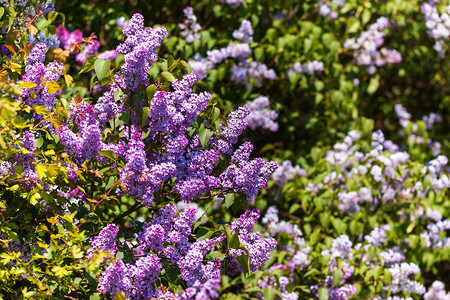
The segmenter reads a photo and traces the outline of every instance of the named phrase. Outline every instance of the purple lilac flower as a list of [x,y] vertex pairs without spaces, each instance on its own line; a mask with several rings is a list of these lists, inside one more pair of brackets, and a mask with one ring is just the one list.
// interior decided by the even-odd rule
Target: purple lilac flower
[[369,30],[364,32],[357,38],[350,38],[345,41],[343,45],[344,48],[348,48],[354,50],[353,55],[356,60],[358,65],[367,66],[370,74],[374,73],[376,68],[384,65],[388,63],[397,63],[401,62],[402,58],[399,52],[392,49],[382,48],[378,49],[384,44],[384,37],[385,33],[382,31],[390,25],[388,19],[384,17],[380,17],[377,22],[371,25]]
[[446,292],[444,283],[436,280],[432,284],[432,285],[425,294],[424,296],[424,300],[450,300],[450,293]]
[[[250,232],[260,216],[259,209],[251,209],[253,210],[248,210],[235,221],[230,224],[231,232],[238,232],[240,241],[248,251],[248,255],[250,262],[250,268],[253,273],[259,268],[263,266],[270,257],[270,251],[274,249],[277,244],[276,240],[270,237],[268,238],[263,238],[259,232]],[[232,262],[234,257],[247,254],[241,250],[234,249],[229,252],[232,254],[231,260]],[[240,270],[240,265],[237,266]]]
[[[224,189],[231,192],[237,192],[242,191],[247,195],[247,199],[251,199],[256,196],[258,192],[264,188],[268,180],[268,177],[277,169],[278,165],[276,162],[266,162],[261,158],[257,158],[250,161],[242,160],[235,164],[230,165],[220,176],[221,184]],[[243,157],[242,152],[246,147],[246,143],[237,150],[237,154]],[[247,151],[251,151],[251,149],[247,149]],[[248,158],[248,155],[244,156]]]
[[124,63],[121,68],[121,70],[124,76],[121,80],[116,74],[116,80],[121,81],[125,84],[128,89],[134,92],[138,90],[138,84],[142,84],[147,87],[148,74],[147,73],[151,67],[151,63],[157,61],[158,57],[155,52],[159,47],[163,38],[167,34],[167,30],[163,26],[156,29],[148,28],[144,28],[144,19],[142,15],[138,14],[134,14],[127,25],[123,29],[123,33],[126,37],[125,41],[116,48],[117,52],[124,55]]
[[183,23],[178,24],[178,27],[182,30],[181,35],[182,36],[186,38],[186,43],[191,43],[199,39],[200,38],[200,34],[198,33],[201,28],[201,27],[197,22],[197,18],[194,13],[193,8],[189,6],[187,6],[183,11],[184,14],[186,18]]
[[87,43],[89,44],[85,45],[82,51],[76,55],[76,61],[77,61],[84,64],[89,56],[91,55],[95,55],[98,53],[99,45],[100,45],[98,41],[96,40],[95,40],[91,43]]
[[251,22],[247,20],[243,20],[238,30],[233,31],[233,37],[238,40],[248,43],[252,43],[253,41],[253,33],[254,33]]
[[421,5],[421,10],[424,16],[428,35],[435,40],[435,44],[434,48],[438,53],[441,58],[445,58],[446,49],[447,51],[446,42],[450,37],[450,5],[447,6],[447,11],[439,15],[438,9],[434,6],[441,1],[427,1]]
[[20,80],[24,82],[28,81],[37,85],[32,88],[22,88],[22,93],[21,97],[31,106],[36,105],[43,105],[50,109],[52,109],[55,103],[56,96],[61,92],[59,90],[50,94],[47,85],[47,83],[51,81],[58,81],[62,73],[63,64],[60,64],[55,61],[48,64],[46,68],[44,64],[45,58],[45,54],[47,47],[44,43],[40,43],[33,47],[27,59],[28,63],[25,68],[25,74]]
[[109,51],[102,52],[102,53],[98,55],[98,59],[99,58],[106,60],[110,60],[111,61],[115,59],[118,55],[117,51],[113,50],[109,50]]
[[69,50],[75,43],[81,43],[83,37],[83,33],[79,30],[78,29],[74,31],[69,33],[65,27],[62,24],[57,27],[55,34],[55,37],[60,41],[60,45],[62,45],[65,50]]
[[441,220],[435,223],[428,224],[425,231],[420,234],[421,237],[425,239],[425,248],[431,248],[436,249],[450,247],[450,239],[447,237],[441,237],[440,234],[445,231],[450,229],[450,220],[446,219],[445,220]]
[[384,288],[394,293],[400,292],[404,292],[420,294],[422,295],[426,292],[425,287],[421,284],[408,278],[411,275],[416,274],[420,272],[420,268],[413,263],[407,264],[409,263],[400,263],[402,264],[397,264],[388,269],[392,275],[392,280],[390,284]]
[[93,253],[98,250],[102,251],[106,251],[113,255],[119,250],[116,246],[116,237],[120,228],[114,224],[109,224],[104,227],[96,237],[90,238],[90,243],[92,247],[88,249],[87,256],[88,258],[92,257]]
[[321,0],[318,5],[319,5],[319,15],[328,17],[331,19],[336,19],[338,15],[338,13],[337,9],[338,9],[344,6],[345,2],[344,0],[333,0],[331,1]]
[[145,297],[153,297],[155,293],[155,289],[152,285],[159,275],[162,266],[157,256],[151,254],[146,256],[142,257],[137,260],[135,266],[129,263],[125,264],[119,259],[109,266],[99,279],[99,283],[97,289],[101,294],[109,294],[113,297],[118,292],[124,292],[127,298],[140,298],[145,295]]
[[306,63],[307,64],[302,64],[298,62],[294,63],[292,67],[287,71],[287,74],[290,75],[294,73],[300,74],[306,74],[311,75],[315,72],[320,72],[324,69],[324,64],[325,63],[314,60],[314,61]]

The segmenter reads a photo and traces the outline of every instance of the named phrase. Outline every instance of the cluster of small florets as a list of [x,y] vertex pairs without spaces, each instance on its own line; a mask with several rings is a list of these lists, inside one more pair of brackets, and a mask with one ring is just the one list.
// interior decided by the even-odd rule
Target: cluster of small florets
[[247,20],[243,20],[238,30],[233,31],[233,37],[238,40],[242,41],[246,43],[252,43],[253,41],[253,35],[254,33],[251,22]]
[[444,58],[447,48],[446,44],[450,37],[450,5],[447,6],[447,12],[445,12],[440,15],[438,10],[435,6],[441,1],[431,0],[426,2],[421,5],[421,10],[423,14],[425,19],[427,30],[428,35],[435,40],[434,48],[438,53],[441,58]]
[[[400,104],[396,104],[394,107],[394,111],[399,119],[399,122],[402,128],[398,131],[401,136],[405,136],[406,134],[405,130],[407,129],[410,124],[412,124],[411,129],[412,133],[408,134],[407,138],[409,142],[417,144],[422,144],[426,143],[431,150],[434,156],[440,155],[442,146],[439,142],[431,140],[430,138],[425,139],[422,133],[418,133],[419,126],[417,122],[411,122],[411,116],[408,112],[405,107]],[[431,130],[435,124],[442,121],[442,117],[435,113],[431,113],[428,115],[423,116],[422,121],[425,122],[426,128],[427,131]]]
[[252,160],[248,160],[253,149],[253,145],[247,141],[236,150],[231,159],[232,163],[220,176],[222,186],[226,191],[233,192],[244,192],[249,200],[255,197],[260,190],[267,184],[268,178],[277,168],[278,164],[275,162],[266,162],[261,158],[256,158]]
[[238,63],[231,68],[232,74],[231,80],[240,83],[245,84],[249,90],[253,84],[260,87],[263,79],[273,79],[277,76],[273,69],[269,69],[265,64],[257,61],[253,61],[247,58],[251,54],[251,50],[249,43],[253,42],[253,29],[250,21],[244,20],[241,24],[239,29],[233,32],[233,37],[243,42],[241,43],[231,43],[226,47],[224,48],[207,51],[207,55],[205,58],[201,57],[198,53],[194,56],[194,60],[189,61],[190,66],[199,79],[202,79],[206,77],[206,71],[213,68],[218,64],[229,58],[234,58],[238,60]]
[[87,255],[88,258],[92,257],[93,253],[96,251],[104,251],[109,252],[110,255],[114,256],[118,249],[116,246],[116,238],[119,231],[119,227],[114,224],[109,224],[102,229],[98,235],[90,239],[90,243],[92,247],[88,250]]
[[[353,275],[354,267],[350,264],[353,259],[353,244],[347,235],[341,235],[334,240],[330,249],[322,251],[322,255],[330,256],[330,272],[332,273],[339,268],[336,261],[337,257],[343,260],[342,270],[343,276],[339,286],[334,285],[332,276],[326,276],[323,285],[327,287],[329,292],[329,299],[340,300],[345,300],[356,293],[356,287],[346,281]],[[311,287],[311,291],[316,295],[318,295],[318,290],[321,285],[315,285]]]
[[278,125],[275,121],[278,116],[277,112],[269,108],[270,101],[266,96],[261,96],[256,98],[247,104],[250,109],[250,113],[246,119],[248,125],[252,130],[256,130],[258,128],[262,128],[267,130],[274,131],[274,132],[278,130]]
[[293,166],[291,161],[286,160],[281,164],[277,170],[273,173],[272,178],[277,184],[279,187],[283,187],[285,183],[286,182],[292,180],[297,175],[301,176],[305,176],[307,173],[307,171],[298,165]]
[[[343,188],[338,194],[339,203],[338,206],[340,210],[352,213],[361,209],[360,205],[364,203],[369,203],[370,207],[374,208],[382,204],[386,204],[390,201],[396,202],[398,198],[410,198],[416,195],[422,199],[424,196],[423,189],[419,185],[410,186],[406,188],[403,183],[409,178],[408,171],[402,176],[398,176],[393,180],[397,167],[406,171],[409,167],[410,157],[406,152],[398,151],[399,147],[390,141],[384,139],[384,134],[380,131],[375,131],[372,137],[372,150],[367,153],[362,153],[357,151],[353,143],[358,135],[350,134],[345,138],[344,143],[335,144],[334,150],[327,152],[326,160],[333,165],[341,165],[343,168],[343,174],[337,175],[334,171],[324,178],[324,184],[338,184]],[[448,177],[443,172],[441,166],[443,162],[445,166],[445,159],[441,159],[442,162],[436,160],[430,161],[431,169],[424,168],[422,172],[433,184],[434,190],[444,189],[448,187]],[[353,177],[360,176],[357,174],[370,174],[372,178],[375,182],[380,184],[381,193],[376,196],[367,188],[363,186],[357,186],[355,190],[349,191],[345,186],[340,184]],[[440,167],[434,169],[433,164]]]
[[295,74],[293,73],[300,74],[307,74],[311,75],[315,72],[320,72],[322,71],[324,67],[324,63],[319,61],[314,60],[314,61],[303,64],[302,64],[298,62],[294,63],[293,65],[287,72],[288,75]]
[[233,9],[237,7],[237,5],[245,1],[243,0],[220,0],[220,2],[229,4]]
[[[262,220],[263,228],[262,233],[279,241],[284,239],[287,235],[290,242],[288,244],[284,243],[280,243],[277,248],[277,251],[283,251],[287,253],[282,263],[275,264],[265,272],[264,277],[257,282],[258,287],[263,290],[268,287],[278,290],[282,295],[283,299],[290,299],[294,300],[298,299],[298,294],[293,291],[295,273],[299,270],[305,269],[311,262],[308,257],[311,248],[305,246],[305,241],[302,237],[302,233],[297,224],[292,224],[283,220],[279,221],[278,210],[274,205],[267,209],[265,216]],[[272,273],[277,270],[282,270],[286,276],[280,276],[278,280]],[[265,299],[261,293],[255,293],[258,298]]]
[[[12,27],[19,29],[25,29],[27,24],[27,20],[33,19],[36,23],[46,14],[54,11],[55,9],[54,3],[50,0],[37,1],[33,3],[29,3],[32,1],[24,0],[17,1],[13,1],[14,9],[14,16],[12,22]],[[5,0],[0,0],[0,5],[6,9],[10,6],[11,1]],[[0,28],[0,34],[5,35],[8,31],[9,24],[7,24]]]
[[22,88],[22,93],[20,96],[24,102],[30,106],[36,105],[40,106],[41,105],[45,106],[49,109],[54,108],[56,96],[60,93],[60,90],[54,91],[49,91],[48,83],[58,81],[62,73],[63,65],[55,61],[50,62],[46,67],[44,63],[46,57],[47,45],[40,43],[33,47],[28,56],[24,75],[20,80],[24,82],[29,82],[35,86],[33,87],[26,87]]
[[178,24],[178,26],[182,31],[181,30],[181,35],[186,38],[186,43],[191,43],[199,39],[201,37],[200,36],[199,32],[201,28],[200,24],[197,23],[197,18],[194,13],[193,8],[189,6],[187,6],[183,11],[184,14],[186,19],[185,19],[183,23]]
[[428,291],[425,293],[424,298],[426,300],[450,300],[450,293],[446,293],[445,286],[443,282],[439,281],[434,281]]
[[[182,279],[186,282],[187,288],[178,295],[185,299],[215,299],[219,297],[218,290],[223,272],[242,271],[238,262],[237,269],[225,270],[222,263],[218,258],[208,260],[206,255],[215,249],[221,249],[221,243],[225,240],[225,235],[196,241],[191,243],[189,239],[195,219],[196,209],[190,208],[180,211],[174,206],[170,204],[159,209],[149,223],[144,224],[142,231],[135,235],[137,242],[137,250],[134,255],[137,261],[126,263],[119,259],[109,265],[99,280],[98,292],[113,296],[118,292],[124,292],[127,298],[140,299],[146,299],[162,292],[153,286],[162,269],[161,259],[168,259],[174,266],[178,266]],[[276,241],[272,238],[265,238],[259,233],[251,232],[259,216],[259,211],[256,209],[248,211],[229,225],[233,233],[238,232],[240,240],[247,250],[249,254],[241,249],[230,249],[230,255],[226,259],[230,261],[241,255],[248,255],[250,260],[250,270],[255,271],[265,263],[270,257],[270,251],[276,247]],[[117,250],[115,240],[118,229],[116,225],[111,224],[104,228],[97,237],[91,239],[92,248],[88,252],[88,257],[92,257],[92,253],[97,250],[109,251],[113,255]],[[229,263],[229,267],[234,265]]]
[[393,49],[380,48],[384,43],[384,37],[385,33],[383,32],[389,25],[388,19],[384,17],[380,17],[377,22],[371,25],[369,30],[364,32],[357,38],[349,38],[344,42],[343,47],[346,48],[353,49],[354,51],[353,55],[356,60],[358,65],[364,66],[368,66],[368,70],[370,74],[374,74],[377,66],[378,67],[382,66],[388,63],[397,63],[401,62],[402,58],[399,52]]
[[413,263],[407,264],[409,263],[400,263],[402,264],[397,264],[388,269],[392,275],[392,280],[390,284],[384,288],[394,293],[401,292],[406,292],[411,293],[422,294],[421,295],[425,293],[425,287],[421,284],[415,281],[408,278],[411,275],[416,274],[420,272],[420,268]]
[[319,9],[319,15],[328,17],[331,19],[336,19],[338,16],[338,9],[344,6],[345,2],[344,0],[334,0],[330,1],[322,0],[318,3]]

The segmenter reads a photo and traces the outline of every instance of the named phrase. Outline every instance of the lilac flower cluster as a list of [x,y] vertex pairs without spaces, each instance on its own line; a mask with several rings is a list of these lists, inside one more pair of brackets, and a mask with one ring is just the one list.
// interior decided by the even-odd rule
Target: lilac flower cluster
[[[405,136],[406,134],[406,130],[412,122],[411,131],[413,132],[408,135],[408,141],[417,144],[422,144],[426,143],[432,151],[433,155],[438,156],[441,152],[442,145],[439,142],[431,140],[430,138],[425,139],[423,133],[418,132],[419,125],[415,121],[414,124],[411,120],[411,116],[401,104],[397,104],[394,106],[394,110],[399,120],[402,129],[398,130],[400,135]],[[442,117],[435,113],[431,113],[428,115],[423,116],[422,120],[425,122],[427,132],[433,128],[434,124],[442,121]]]
[[[424,197],[424,192],[420,185],[409,186],[405,188],[404,182],[409,178],[409,174],[407,170],[409,167],[409,155],[405,152],[398,151],[399,147],[390,141],[384,139],[384,134],[380,131],[375,131],[372,137],[372,150],[367,153],[360,153],[352,143],[358,139],[359,135],[352,132],[344,139],[344,143],[339,143],[334,146],[334,150],[328,152],[326,156],[326,160],[333,165],[341,165],[343,168],[343,174],[337,175],[334,171],[324,178],[324,183],[331,187],[333,184],[337,184],[343,188],[338,194],[339,203],[338,206],[342,211],[346,211],[352,213],[360,210],[360,205],[364,203],[369,203],[371,208],[375,208],[382,204],[385,204],[391,201],[395,203],[399,199],[409,199],[415,196],[422,198]],[[433,187],[435,191],[447,188],[449,185],[448,177],[443,172],[442,166],[446,164],[446,159],[443,155],[436,159],[429,162],[429,167],[423,168],[421,172],[433,183]],[[363,186],[356,186],[354,190],[349,191],[342,183],[348,178],[356,178],[361,174],[370,174],[373,181],[380,184],[381,193],[377,193],[376,197],[370,190]],[[404,175],[395,177],[396,171],[399,168],[405,171]],[[427,192],[431,189],[427,187]]]
[[201,27],[197,22],[197,18],[194,13],[193,8],[189,6],[187,6],[183,11],[184,14],[186,18],[183,23],[178,24],[178,27],[182,30],[181,35],[186,38],[186,43],[191,43],[199,39],[200,39],[200,35],[198,32],[200,31]]
[[421,5],[421,10],[423,14],[425,19],[427,30],[428,35],[435,40],[434,49],[439,53],[437,54],[444,59],[447,48],[446,44],[450,37],[450,3],[447,7],[447,12],[445,12],[440,15],[438,10],[435,6],[441,1],[437,0],[431,0],[426,2]]
[[46,55],[47,45],[40,43],[33,47],[28,56],[27,60],[27,64],[25,68],[25,73],[21,79],[22,82],[29,82],[36,85],[31,88],[22,87],[22,93],[20,96],[24,102],[31,106],[36,105],[41,106],[41,105],[45,106],[49,109],[53,108],[55,104],[55,100],[60,91],[49,93],[49,89],[46,83],[58,81],[62,73],[63,65],[55,61],[50,62],[46,67],[44,63]]
[[220,2],[225,3],[226,3],[231,6],[234,10],[237,6],[237,5],[245,1],[243,0],[220,0]]
[[90,239],[90,243],[92,247],[88,249],[87,254],[88,258],[92,257],[93,253],[98,250],[102,251],[106,251],[110,253],[113,257],[118,250],[116,246],[116,238],[119,231],[119,227],[114,224],[109,224],[103,228],[98,235]]
[[49,34],[48,37],[43,33],[42,32],[37,35],[33,35],[29,34],[28,37],[27,43],[33,46],[34,46],[39,43],[41,43],[45,44],[49,47],[52,48],[56,48],[60,46],[60,42],[56,36],[54,35]]
[[[258,232],[251,232],[256,222],[260,217],[260,213],[258,209],[251,209],[253,210],[248,210],[235,221],[230,224],[231,232],[233,233],[238,232],[240,242],[244,245],[248,252],[248,256],[250,261],[250,269],[253,273],[259,268],[263,266],[270,257],[270,251],[274,249],[277,244],[276,240],[270,237],[265,238]],[[237,265],[241,272],[241,269],[235,258],[241,255],[246,255],[246,252],[240,249],[231,249],[230,251],[231,257],[229,257],[231,265]]]
[[361,33],[360,37],[356,38],[350,38],[345,41],[343,45],[344,48],[348,48],[354,50],[353,55],[358,65],[364,66],[368,66],[369,74],[374,74],[376,70],[376,67],[384,66],[388,63],[397,63],[401,62],[402,58],[400,53],[394,49],[380,48],[384,43],[384,37],[385,33],[383,32],[389,25],[388,19],[384,17],[380,17],[377,22],[371,25],[369,30]]
[[425,248],[431,248],[435,249],[444,248],[450,247],[450,239],[447,237],[441,237],[441,233],[450,230],[450,220],[446,219],[444,220],[439,220],[435,223],[429,224],[424,232],[422,232],[420,236],[425,239]]
[[[124,292],[127,297],[134,299],[145,299],[159,295],[163,292],[154,287],[154,283],[159,276],[162,268],[161,259],[166,259],[179,268],[182,279],[186,282],[187,288],[178,295],[168,294],[180,299],[215,299],[219,297],[218,290],[222,273],[230,271],[224,269],[221,259],[215,258],[207,258],[207,254],[216,249],[220,249],[225,238],[224,234],[215,238],[199,240],[192,243],[188,240],[192,233],[192,227],[195,220],[196,208],[190,208],[180,211],[171,203],[159,209],[149,223],[145,223],[141,232],[137,233],[135,237],[138,242],[137,250],[134,254],[134,262],[125,263],[119,259],[109,265],[99,280],[98,291],[104,294],[109,294],[113,297],[118,292]],[[265,263],[270,257],[270,252],[276,245],[276,241],[271,238],[263,238],[260,233],[251,232],[259,216],[259,211],[255,209],[248,211],[229,225],[233,233],[238,232],[240,240],[248,251],[251,271],[255,271]],[[88,255],[97,249],[115,252],[115,236],[117,232],[115,225],[108,225],[99,235],[91,240],[93,247],[89,250]],[[248,255],[244,250],[230,249],[230,256],[224,259],[230,260],[241,254]]]
[[89,160],[95,158],[99,161],[103,160],[101,156],[97,152],[104,149],[106,146],[102,141],[102,135],[100,125],[97,120],[93,105],[87,105],[79,109],[79,111],[84,113],[84,118],[76,119],[75,123],[78,125],[79,132],[76,134],[65,125],[60,125],[56,132],[59,136],[61,143],[65,146],[67,153],[75,155],[77,163],[82,164],[85,160]]
[[275,111],[268,108],[270,103],[268,98],[264,96],[261,96],[256,98],[247,104],[250,109],[250,114],[246,118],[248,125],[252,130],[256,130],[259,126],[260,127],[267,130],[274,131],[274,132],[278,130],[278,125],[275,121],[278,115]]
[[163,26],[156,29],[148,28],[144,28],[144,19],[142,15],[138,14],[134,14],[127,25],[123,29],[123,33],[126,38],[124,42],[116,47],[116,51],[119,53],[124,55],[124,63],[121,67],[121,70],[124,77],[117,75],[115,77],[116,81],[120,83],[123,90],[128,89],[133,92],[138,91],[138,84],[142,84],[147,87],[148,81],[148,76],[147,72],[151,69],[151,63],[157,61],[158,57],[155,52],[159,47],[163,38],[167,34],[167,30]]
[[[148,28],[144,28],[144,20],[141,14],[134,14],[122,31],[126,37],[125,41],[116,47],[116,52],[124,55],[124,63],[121,67],[122,75],[118,73],[114,75],[115,82],[111,83],[109,91],[99,98],[95,107],[97,111],[99,120],[103,123],[105,123],[123,111],[123,105],[114,98],[115,93],[121,93],[128,90],[133,93],[138,91],[138,86],[142,84],[145,88],[148,84],[148,72],[151,67],[151,63],[156,61],[158,57],[155,52],[158,49],[163,38],[168,33],[164,27],[160,27],[156,29]],[[120,100],[124,100],[128,95],[123,95]]]
[[411,275],[416,274],[420,272],[420,268],[413,263],[407,264],[409,263],[400,263],[402,264],[397,264],[388,269],[392,275],[392,280],[389,285],[385,287],[385,289],[394,293],[403,291],[404,292],[420,294],[421,295],[425,293],[426,291],[425,287],[421,284],[408,278]]
[[276,182],[279,187],[283,187],[285,183],[286,182],[291,180],[297,175],[301,176],[305,176],[308,172],[306,170],[297,165],[296,166],[292,166],[292,162],[287,160],[285,160],[273,174],[272,179]]
[[140,299],[154,298],[157,293],[156,289],[153,285],[161,271],[162,264],[157,256],[150,254],[149,255],[139,258],[134,265],[131,263],[124,264],[120,258],[108,266],[108,267],[99,279],[99,283],[97,289],[100,293],[112,295],[112,299],[117,292],[124,292],[127,298]]
[[[346,285],[347,280],[351,277],[354,271],[354,267],[349,264],[353,259],[353,244],[346,235],[341,235],[333,241],[331,249],[323,250],[321,254],[330,256],[330,271],[333,273],[338,267],[336,262],[336,258],[341,258],[343,261],[342,269],[343,275],[342,280],[339,287],[335,286],[332,276],[326,276],[324,284],[329,290],[329,299],[340,300],[344,300],[355,294],[356,294],[356,288],[354,285],[347,283]],[[311,287],[311,291],[318,296],[319,285],[315,285]]]
[[247,141],[235,151],[231,159],[233,164],[232,164],[219,176],[224,189],[230,192],[244,192],[249,200],[256,196],[259,191],[264,188],[267,183],[269,176],[277,169],[278,165],[276,162],[266,162],[261,158],[256,158],[252,160],[248,160],[253,149],[253,145]]
[[56,30],[55,35],[56,38],[60,41],[60,45],[66,50],[70,50],[72,46],[76,43],[81,43],[83,37],[83,33],[78,29],[72,32],[70,32],[66,29],[64,25],[59,25]]
[[189,61],[192,70],[200,80],[206,78],[206,70],[215,68],[215,65],[220,63],[228,58],[236,58],[239,62],[231,68],[231,80],[239,83],[246,84],[247,89],[251,89],[252,85],[261,86],[263,79],[272,79],[276,78],[276,74],[274,70],[269,68],[263,63],[256,61],[252,61],[247,57],[252,53],[249,44],[253,42],[253,29],[249,20],[243,20],[239,29],[233,32],[233,36],[244,43],[229,43],[228,47],[208,51],[205,58],[201,57],[198,53],[194,56],[194,60]]
[[344,0],[334,0],[330,1],[322,0],[318,3],[319,7],[319,15],[328,17],[331,19],[336,19],[338,16],[338,9],[344,6],[345,2]]
[[[26,29],[27,19],[33,19],[37,23],[43,16],[43,15],[54,11],[55,9],[54,3],[50,0],[37,1],[33,3],[27,0],[19,0],[14,2],[15,14],[14,19],[12,22],[12,27],[19,29]],[[1,6],[5,8],[5,11],[9,6],[11,1],[5,0],[0,0]],[[0,34],[3,35],[7,33],[9,25],[4,25],[0,30]]]
[[295,73],[298,74],[307,74],[311,75],[315,72],[320,72],[324,69],[324,64],[325,63],[314,60],[314,61],[306,63],[307,64],[302,64],[298,62],[294,63],[292,67],[288,69],[287,74],[288,76]]
[[424,300],[450,300],[450,293],[446,293],[444,283],[440,281],[434,281],[429,289],[424,295]]
[[242,41],[246,43],[252,43],[253,41],[253,35],[254,33],[251,22],[247,20],[243,20],[238,30],[233,31],[233,37],[238,40]]
[[[266,271],[262,279],[258,280],[257,285],[263,290],[268,287],[278,290],[282,295],[283,299],[298,299],[298,293],[290,291],[289,283],[294,285],[294,278],[297,271],[306,268],[311,262],[309,258],[310,248],[305,246],[305,241],[302,237],[302,233],[297,224],[292,224],[284,220],[279,220],[278,211],[274,205],[267,209],[265,216],[262,220],[263,228],[262,232],[266,235],[271,236],[279,241],[283,239],[287,236],[290,243],[285,243],[281,242],[278,246],[276,250],[286,252],[284,259],[282,264],[278,263],[273,265],[270,269]],[[278,280],[272,273],[282,271],[286,276],[280,276]],[[261,299],[265,299],[262,294],[256,292],[256,296]]]

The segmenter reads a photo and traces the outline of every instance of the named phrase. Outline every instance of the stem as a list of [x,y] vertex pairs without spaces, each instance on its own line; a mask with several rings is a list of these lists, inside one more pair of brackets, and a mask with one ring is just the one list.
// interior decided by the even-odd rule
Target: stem
[[126,211],[117,217],[112,221],[112,223],[116,223],[125,217],[145,206],[142,203],[138,202],[135,203],[135,204]]

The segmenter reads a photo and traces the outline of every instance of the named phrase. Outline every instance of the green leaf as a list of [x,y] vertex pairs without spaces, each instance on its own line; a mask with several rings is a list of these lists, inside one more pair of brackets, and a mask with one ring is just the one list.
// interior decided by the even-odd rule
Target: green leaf
[[120,291],[121,292],[117,292],[114,296],[114,300],[127,300],[124,292]]
[[199,131],[199,137],[200,141],[204,148],[207,144],[209,140],[213,134],[213,131],[209,129],[203,127],[203,128],[201,127]]
[[369,256],[370,260],[373,260],[377,252],[377,249],[374,247],[369,247]]
[[109,60],[104,60],[99,58],[94,62],[94,66],[95,72],[99,80],[101,81],[108,71],[111,63]]
[[90,55],[87,59],[83,66],[83,67],[79,73],[79,74],[91,71],[93,68],[94,70],[94,64],[98,58],[96,55]]
[[339,269],[335,269],[333,273],[333,284],[337,287],[338,287],[342,284],[341,283],[343,276],[343,272]]
[[98,151],[97,153],[103,156],[110,158],[112,160],[116,160],[117,158],[114,152],[110,150],[100,150],[102,151]]
[[392,276],[391,272],[387,269],[385,269],[384,272],[384,282],[386,285],[390,284],[392,280]]
[[0,18],[4,15],[4,11],[5,11],[3,7],[0,7]]
[[371,95],[376,92],[380,84],[380,76],[378,75],[371,77],[368,88],[367,89],[368,94]]
[[152,84],[148,86],[145,91],[146,96],[148,100],[151,100],[156,92],[156,85],[154,84]]
[[247,255],[240,255],[242,256],[238,256],[237,259],[241,266],[242,270],[244,274],[249,274],[250,272],[250,263],[249,259]]
[[228,193],[225,197],[225,205],[227,209],[232,206],[235,200],[235,195],[232,193]]
[[133,96],[132,100],[132,105],[134,106],[140,103],[144,98],[144,94],[140,93],[134,93]]
[[165,81],[173,82],[177,79],[169,72],[165,71],[161,73],[161,78]]
[[274,300],[276,295],[276,290],[270,287],[268,287],[264,289],[264,299],[267,300]]
[[187,73],[191,73],[191,68],[190,66],[186,61],[182,60],[180,62],[181,68],[185,70]]
[[148,119],[150,108],[148,107],[144,107],[142,111],[141,124],[141,128],[143,128],[147,125],[148,121]]
[[211,258],[219,258],[221,260],[225,258],[226,256],[226,255],[218,251],[213,251],[211,252],[207,255]]
[[11,5],[7,8],[8,18],[8,26],[9,24],[8,32],[12,27],[13,23],[14,25],[15,16],[16,18],[16,13],[14,9],[14,5],[9,4]]
[[327,288],[326,287],[323,287],[319,288],[319,300],[328,300],[329,298],[329,292]]

